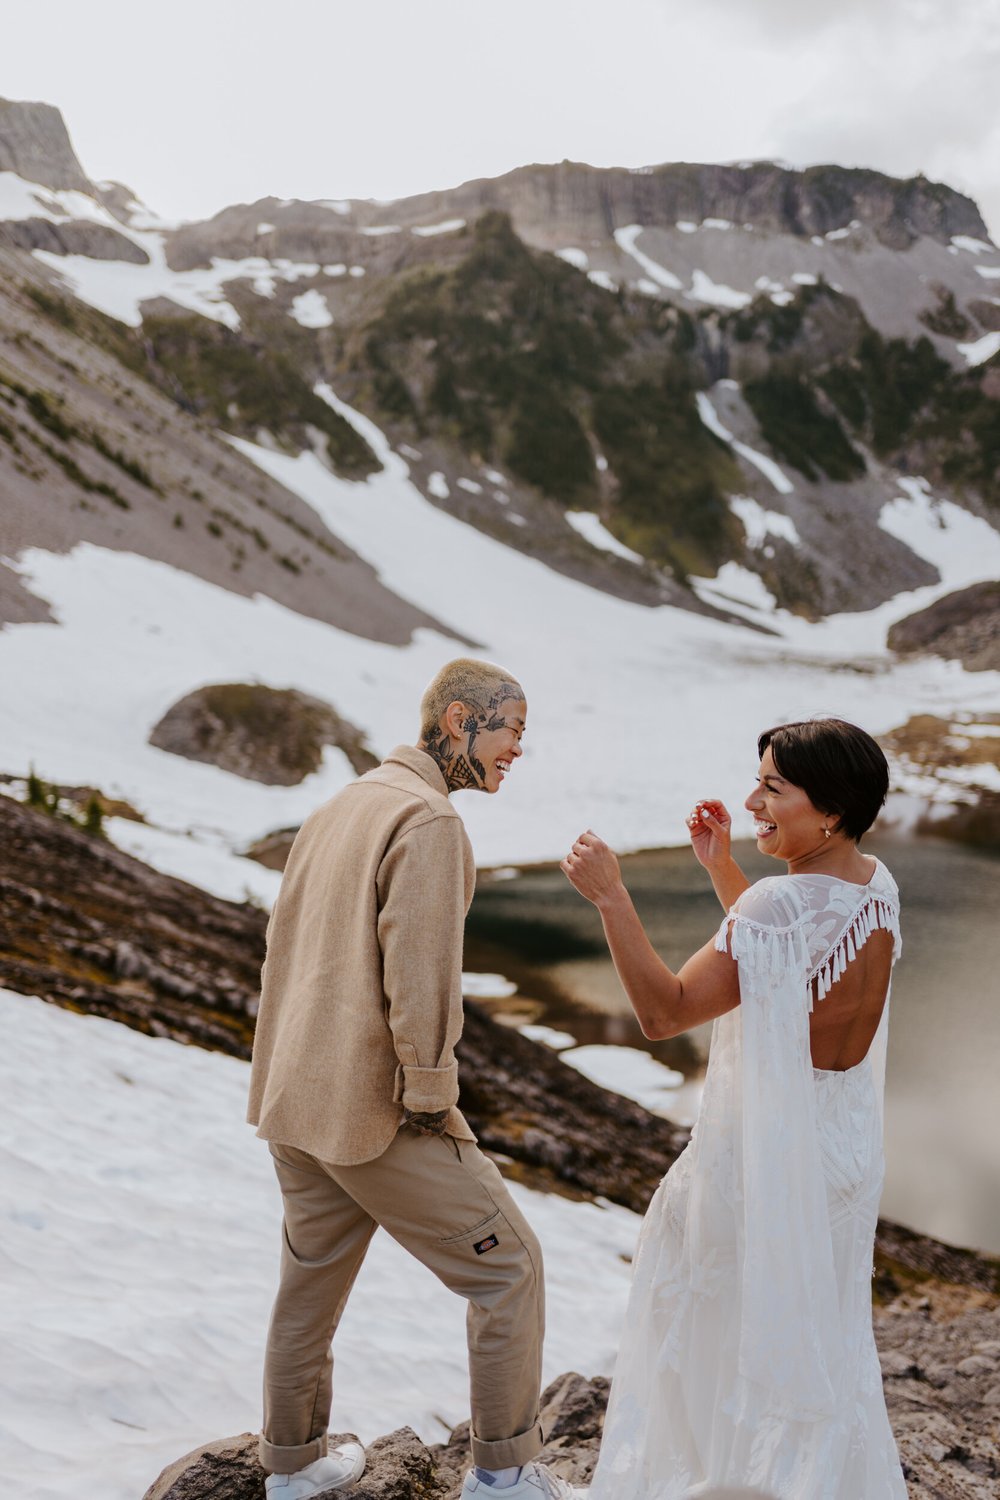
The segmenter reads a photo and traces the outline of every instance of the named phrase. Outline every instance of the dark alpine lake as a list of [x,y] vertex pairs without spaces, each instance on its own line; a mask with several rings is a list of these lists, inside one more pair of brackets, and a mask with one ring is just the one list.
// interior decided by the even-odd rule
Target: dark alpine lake
[[[887,1182],[881,1209],[885,1215],[946,1241],[1000,1254],[1000,857],[942,840],[880,837],[866,840],[864,847],[891,868],[901,891],[904,950],[893,983],[886,1103]],[[634,1020],[604,945],[599,916],[553,865],[481,874],[467,929],[465,968],[502,973],[519,986],[516,997],[490,1005],[501,1019],[539,1022],[573,1034],[578,1044],[609,1043],[642,1049],[686,1075],[675,1114],[691,1117],[711,1029],[706,1026],[669,1042],[647,1043]],[[722,916],[707,876],[686,848],[632,854],[623,860],[624,877],[652,941],[666,961],[674,967],[711,936]],[[779,867],[745,843],[734,850],[751,880]]]

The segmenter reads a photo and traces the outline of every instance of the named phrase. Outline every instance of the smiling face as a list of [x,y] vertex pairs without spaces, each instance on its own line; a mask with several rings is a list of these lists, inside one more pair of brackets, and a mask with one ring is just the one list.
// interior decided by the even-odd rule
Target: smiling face
[[[758,848],[764,853],[791,863],[807,859],[829,845],[837,835],[835,829],[837,817],[825,813],[814,805],[804,790],[782,777],[776,768],[770,746],[762,756],[757,784],[746,800],[745,807],[754,814]],[[831,840],[826,839],[823,828],[830,828]]]
[[420,745],[437,763],[450,793],[459,790],[478,790],[495,795],[522,752],[521,743],[526,721],[526,703],[518,686],[510,682],[494,682],[485,701],[456,699],[448,704],[435,730],[424,734]]
[[[474,729],[469,729],[468,759],[475,773],[479,789],[491,794],[497,792],[516,759],[522,755],[521,741],[525,728],[527,707],[523,699],[508,700],[488,714],[476,712]],[[468,728],[472,713],[462,726]]]

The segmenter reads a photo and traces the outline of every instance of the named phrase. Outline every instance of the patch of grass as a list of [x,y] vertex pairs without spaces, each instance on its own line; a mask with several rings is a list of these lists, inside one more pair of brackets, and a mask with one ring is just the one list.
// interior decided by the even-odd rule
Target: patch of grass
[[138,461],[127,456],[119,449],[113,449],[98,431],[93,430],[88,434],[91,445],[103,456],[142,486],[154,492],[161,493],[145,466]]
[[[64,413],[64,401],[39,389],[33,389],[1,376],[0,380],[11,392],[22,400],[26,409],[38,425],[64,444],[75,443],[89,446],[139,483],[159,493],[158,489],[143,465],[110,446],[97,429],[86,429],[72,422]],[[89,478],[69,454],[61,453],[46,442],[34,438],[38,444],[64,471],[74,482],[84,489],[107,496],[122,508],[130,509],[130,504],[115,487]]]

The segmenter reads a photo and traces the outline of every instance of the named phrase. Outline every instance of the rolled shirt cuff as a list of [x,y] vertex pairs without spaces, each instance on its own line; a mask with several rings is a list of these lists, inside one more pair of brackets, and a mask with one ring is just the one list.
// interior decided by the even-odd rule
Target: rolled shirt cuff
[[403,1081],[402,1103],[405,1108],[414,1113],[436,1113],[456,1105],[459,1097],[458,1074],[458,1063],[454,1060],[443,1068],[426,1068],[402,1065]]

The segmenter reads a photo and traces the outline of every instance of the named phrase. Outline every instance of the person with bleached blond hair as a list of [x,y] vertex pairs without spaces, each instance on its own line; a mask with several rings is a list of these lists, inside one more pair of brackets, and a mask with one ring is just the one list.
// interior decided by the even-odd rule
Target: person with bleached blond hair
[[371,1238],[379,1225],[467,1301],[474,1469],[464,1479],[463,1497],[500,1493],[508,1500],[572,1500],[573,1488],[534,1460],[542,1445],[539,1415],[543,1321],[543,1270],[537,1239],[460,1113],[456,1045],[462,1029],[462,938],[476,877],[471,846],[450,794],[463,789],[496,794],[520,755],[527,711],[524,691],[511,673],[493,664],[462,657],[443,666],[423,695],[419,744],[401,746],[309,817],[295,839],[268,929],[248,1115],[270,1147],[283,1198],[284,1228],[280,1281],[267,1340],[261,1456],[270,1500],[314,1500],[354,1487],[364,1468],[364,1451],[357,1443],[328,1444],[333,1362],[330,1344]]

